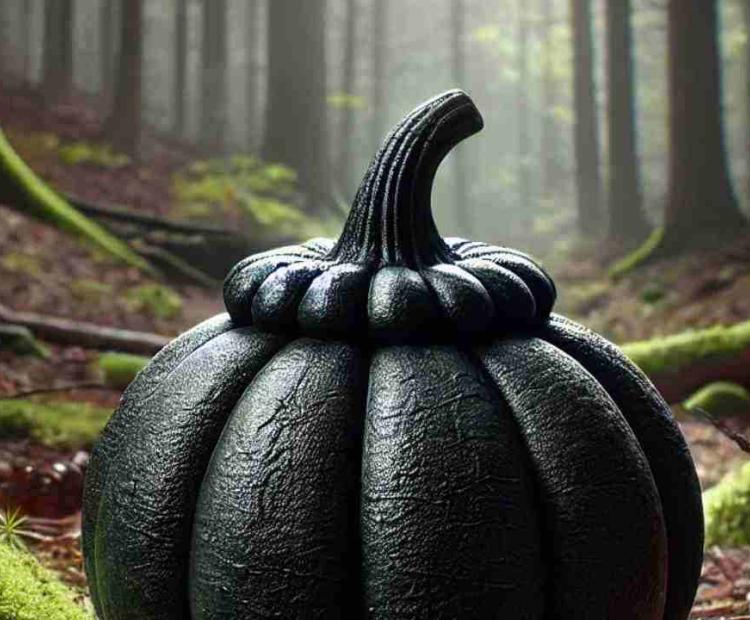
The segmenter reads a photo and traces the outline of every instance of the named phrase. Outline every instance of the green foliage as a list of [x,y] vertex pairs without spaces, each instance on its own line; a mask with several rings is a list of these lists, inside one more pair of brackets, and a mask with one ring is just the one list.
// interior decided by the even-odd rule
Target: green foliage
[[95,303],[111,295],[113,291],[112,285],[92,279],[78,279],[70,283],[70,291],[76,299],[85,303]]
[[344,92],[337,92],[328,95],[327,102],[330,107],[336,109],[347,109],[359,111],[366,109],[367,105],[366,99],[362,96]]
[[0,543],[0,620],[88,620],[94,617],[75,603],[75,594],[46,569],[29,553]]
[[687,410],[701,409],[716,417],[720,417],[750,413],[750,392],[742,386],[729,382],[714,382],[700,389],[683,403],[683,407]]
[[12,251],[5,254],[0,262],[5,270],[12,273],[23,274],[35,279],[39,278],[43,273],[43,268],[41,262],[38,257],[30,254]]
[[37,340],[29,329],[25,327],[17,325],[0,324],[0,350],[10,351],[18,355],[29,355],[44,358],[49,357],[50,353],[47,347]]
[[616,279],[628,274],[641,265],[651,256],[660,245],[663,239],[664,233],[664,229],[660,227],[655,229],[645,242],[640,246],[613,264],[608,273],[611,278]]
[[650,282],[641,292],[641,300],[647,304],[653,304],[657,303],[663,299],[666,293],[662,285],[657,282]]
[[83,142],[75,142],[58,147],[58,153],[62,162],[68,165],[73,165],[88,164],[104,168],[120,168],[129,165],[131,162],[130,158],[126,155],[113,152],[110,146],[106,144],[98,144]]
[[27,516],[22,515],[19,508],[7,508],[4,510],[0,510],[0,544],[4,544],[19,550],[26,550],[26,545],[23,539],[31,533],[27,530],[23,529],[28,520]]
[[249,156],[236,156],[225,160],[218,159],[196,162],[173,177],[173,192],[179,205],[180,215],[202,216],[215,218],[218,210],[239,212],[249,223],[253,230],[301,238],[316,235],[317,224],[292,205],[297,196],[297,177],[294,171],[280,164],[269,164]]
[[750,463],[746,463],[737,470],[729,473],[715,486],[704,493],[703,499],[706,524],[706,546],[719,545],[735,546],[750,545]]
[[0,400],[0,435],[4,437],[16,437],[29,438],[47,446],[64,449],[76,449],[91,445],[98,436],[111,414],[111,410],[93,405],[89,403],[75,402],[41,403],[29,400],[13,399],[15,400]]
[[750,346],[750,321],[729,327],[717,326],[703,330],[689,331],[680,334],[624,345],[622,351],[648,375],[653,375],[665,371],[676,372],[696,359],[717,360],[732,356]]
[[144,312],[161,319],[169,319],[178,315],[182,308],[182,300],[180,296],[171,289],[165,286],[157,284],[145,284],[129,289],[125,294],[126,302],[132,311],[137,312]]
[[0,176],[3,180],[0,184],[0,199],[13,207],[50,222],[60,228],[77,234],[93,243],[118,259],[145,272],[155,273],[148,263],[125,243],[112,235],[103,228],[80,213],[39,178],[18,155],[7,140],[4,134],[0,129]]
[[129,385],[135,377],[148,363],[150,359],[146,357],[120,353],[104,353],[98,359],[96,364],[105,384],[116,389],[123,389]]

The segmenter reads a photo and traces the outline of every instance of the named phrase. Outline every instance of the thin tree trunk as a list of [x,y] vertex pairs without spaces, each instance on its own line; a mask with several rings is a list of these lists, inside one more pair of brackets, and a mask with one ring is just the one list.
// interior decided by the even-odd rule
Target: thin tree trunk
[[540,144],[541,158],[541,195],[544,200],[550,200],[555,194],[560,177],[557,153],[558,133],[554,113],[554,109],[557,102],[557,92],[553,70],[554,60],[551,39],[554,20],[552,0],[541,0],[540,13],[541,17],[542,61],[541,92],[542,120]]
[[175,73],[173,99],[174,116],[173,121],[173,131],[178,137],[183,137],[186,132],[186,123],[187,119],[186,108],[187,57],[188,53],[187,43],[188,29],[188,13],[187,0],[176,0],[174,52],[175,56],[174,61]]
[[307,211],[319,211],[330,204],[330,169],[327,142],[328,138],[326,92],[325,25],[325,2],[320,0],[301,2],[297,0],[273,0],[269,5],[269,52],[268,93],[264,147],[264,160],[288,164],[298,172],[300,185],[307,198]]
[[22,43],[23,54],[22,69],[22,79],[24,84],[28,85],[32,82],[31,75],[31,57],[33,45],[32,36],[32,27],[34,12],[34,5],[30,0],[26,0],[23,6]]
[[99,24],[100,48],[99,61],[100,83],[100,93],[106,110],[110,108],[114,81],[116,48],[113,24],[116,17],[115,4],[114,0],[102,0],[99,10]]
[[209,150],[221,152],[226,149],[227,86],[227,0],[204,0],[203,9],[203,42],[201,80],[201,119],[200,128],[202,144]]
[[643,211],[643,204],[637,158],[635,107],[632,50],[631,0],[607,0],[605,4],[606,16],[607,80],[608,88],[607,107],[608,111],[609,153],[608,201],[609,215],[608,235],[611,239],[630,244],[643,240],[647,235],[650,228]]
[[371,149],[374,153],[385,138],[385,102],[387,62],[387,40],[389,4],[389,0],[373,0],[373,36],[372,45],[373,64],[372,95]]
[[528,19],[525,6],[525,0],[519,0],[517,7],[517,61],[518,86],[516,96],[517,100],[518,144],[518,189],[519,211],[527,228],[531,225],[532,214],[531,193],[531,185],[529,165],[530,160],[529,113],[528,115],[529,97],[529,61],[528,57],[529,29]]
[[255,146],[254,141],[256,133],[255,129],[258,121],[258,117],[261,83],[259,78],[260,50],[258,43],[261,33],[262,26],[261,21],[261,0],[249,0],[249,6],[247,10],[246,41],[246,106],[247,140],[248,148],[252,150]]
[[571,0],[571,16],[574,47],[574,98],[575,120],[574,133],[578,214],[578,228],[582,235],[591,236],[600,229],[602,193],[599,165],[600,154],[593,68],[593,57],[591,6],[590,0]]
[[[344,54],[343,91],[349,98],[354,95],[356,88],[356,75],[357,27],[357,0],[348,0],[347,4],[346,25],[346,37]],[[342,111],[342,119],[339,139],[340,149],[337,168],[339,182],[344,193],[348,199],[351,185],[352,142],[354,122],[354,114],[352,106],[346,103]]]
[[[451,37],[452,59],[452,78],[456,87],[463,87],[466,77],[465,26],[466,18],[465,9],[465,0],[452,0],[452,20]],[[467,186],[467,165],[465,151],[460,145],[453,151],[454,165],[454,209],[456,217],[456,230],[460,230],[464,234],[471,236],[471,222],[469,218],[469,212],[467,208],[469,199]]]
[[69,96],[72,87],[73,73],[73,57],[72,34],[74,9],[73,0],[46,0],[45,15],[43,69],[43,91],[46,98],[51,101],[60,101]]
[[722,126],[720,61],[718,50],[717,5],[715,0],[670,0],[668,10],[670,113],[670,151],[669,196],[666,207],[662,252],[669,253],[689,248],[693,242],[735,232],[747,224],[739,210],[729,177]]
[[[746,163],[745,167],[746,179],[745,187],[747,204],[750,205],[750,39],[745,42],[745,113],[746,134],[745,137],[746,142],[745,149]],[[745,31],[746,35],[750,33],[750,0],[741,0],[743,12]]]
[[117,76],[115,88],[113,111],[107,123],[107,133],[115,149],[137,158],[140,153],[141,136],[142,83],[141,85],[143,19],[142,0],[120,0],[120,46]]

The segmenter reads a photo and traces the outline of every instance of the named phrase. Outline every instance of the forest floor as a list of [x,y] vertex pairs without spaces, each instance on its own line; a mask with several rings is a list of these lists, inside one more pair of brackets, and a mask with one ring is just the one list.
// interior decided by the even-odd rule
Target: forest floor
[[[220,291],[160,282],[122,265],[68,235],[0,205],[0,303],[10,308],[172,336],[222,310]],[[615,282],[608,280],[605,267],[582,252],[551,268],[562,295],[557,309],[620,343],[722,323],[729,324],[750,319],[750,239],[714,251],[697,253],[645,267]],[[190,153],[154,140],[148,163],[111,166],[90,163],[71,164],[49,154],[44,141],[97,141],[100,129],[100,120],[83,105],[71,105],[50,110],[31,94],[0,94],[0,123],[22,156],[54,187],[93,202],[119,204],[161,215],[170,214],[170,174],[190,159]],[[35,554],[85,597],[86,587],[80,551],[80,492],[91,442],[90,433],[80,432],[73,439],[46,441],[30,427],[3,434],[5,420],[0,415],[0,505],[13,502],[34,519],[30,526],[43,535],[28,544]],[[99,381],[93,362],[97,353],[81,347],[48,345],[47,358],[0,351],[0,401],[20,392]],[[716,549],[707,552],[702,583],[693,618],[750,618],[750,549]],[[704,489],[714,485],[728,470],[749,458],[729,439],[704,421],[687,418],[682,412],[679,423],[689,443]],[[103,417],[92,414],[92,425],[101,425],[119,400],[120,391],[86,387],[30,397],[36,403],[64,402],[105,412]],[[750,420],[739,419],[732,422],[740,432],[750,432]]]

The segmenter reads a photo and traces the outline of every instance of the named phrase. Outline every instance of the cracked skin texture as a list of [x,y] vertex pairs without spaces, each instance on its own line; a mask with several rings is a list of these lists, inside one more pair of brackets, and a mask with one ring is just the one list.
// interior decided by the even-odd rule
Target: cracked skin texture
[[[516,251],[463,240],[437,238],[420,198],[449,145],[476,128],[475,110],[463,93],[452,92],[425,104],[396,129],[371,168],[341,239],[282,249],[245,260],[228,277],[224,293],[229,314],[211,319],[174,341],[131,384],[92,455],[84,496],[83,549],[93,602],[100,619],[262,619],[273,618],[686,620],[697,587],[703,542],[702,506],[697,478],[684,441],[663,400],[642,373],[615,346],[582,327],[551,313],[555,295],[553,282],[533,260]],[[413,236],[405,235],[403,213],[413,216]],[[378,173],[396,168],[400,175]]]

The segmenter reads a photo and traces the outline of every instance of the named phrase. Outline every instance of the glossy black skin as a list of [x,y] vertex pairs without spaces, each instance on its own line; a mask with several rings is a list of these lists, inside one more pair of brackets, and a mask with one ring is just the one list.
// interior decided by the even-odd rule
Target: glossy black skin
[[[610,343],[582,327],[550,313],[556,293],[551,280],[533,260],[517,251],[437,236],[423,195],[448,147],[480,124],[466,94],[453,91],[424,105],[395,130],[371,168],[339,242],[320,240],[246,259],[226,278],[225,295],[229,315],[214,318],[175,340],[136,378],[93,452],[84,497],[83,548],[93,601],[100,618],[383,618],[456,618],[686,620],[701,568],[703,529],[700,489],[688,450],[667,406],[646,378]],[[408,213],[419,215],[408,232]],[[402,173],[384,177],[379,169]]]

